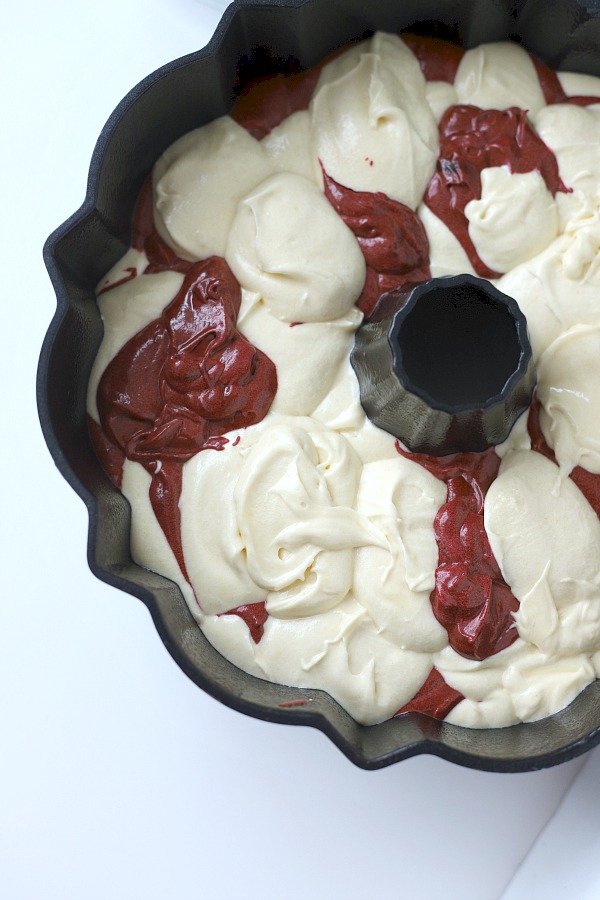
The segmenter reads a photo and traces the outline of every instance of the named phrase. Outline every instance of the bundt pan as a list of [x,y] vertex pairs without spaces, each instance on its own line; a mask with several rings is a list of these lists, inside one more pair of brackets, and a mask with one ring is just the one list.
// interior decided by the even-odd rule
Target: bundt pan
[[520,42],[552,67],[600,75],[600,7],[566,0],[398,0],[237,0],[225,13],[208,47],[162,67],[132,90],[117,107],[101,133],[91,163],[86,200],[81,208],[49,237],[43,254],[58,298],[58,308],[43,345],[38,374],[38,407],[45,438],[60,471],[86,504],[90,518],[88,557],[91,570],[102,580],[141,599],[149,609],[162,640],[183,671],[203,690],[236,710],[271,722],[318,727],[358,766],[373,770],[421,753],[429,753],[466,766],[493,771],[514,772],[535,770],[568,760],[600,743],[600,681],[589,686],[567,709],[539,722],[502,729],[470,730],[412,713],[371,727],[359,726],[328,694],[267,683],[240,671],[213,649],[194,622],[177,585],[134,564],[129,552],[130,514],[128,503],[110,482],[96,459],[86,427],[86,389],[90,370],[102,336],[102,325],[94,293],[95,284],[128,248],[134,199],[157,157],[182,134],[228,112],[246,81],[261,74],[306,68],[345,43],[379,30],[397,32],[408,30],[454,40],[468,47],[509,38]]

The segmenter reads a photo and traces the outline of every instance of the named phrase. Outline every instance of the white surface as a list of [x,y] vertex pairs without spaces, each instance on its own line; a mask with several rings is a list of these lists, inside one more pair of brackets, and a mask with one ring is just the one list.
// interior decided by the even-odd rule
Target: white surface
[[[269,725],[236,714],[207,697],[184,676],[165,651],[142,604],[95,580],[86,566],[86,515],[82,503],[58,474],[43,443],[35,406],[35,374],[41,341],[54,310],[54,296],[40,256],[44,238],[79,206],[84,196],[88,162],[99,130],[117,102],[139,79],[163,63],[206,44],[223,4],[181,0],[106,0],[98,5],[37,0],[5,10],[2,79],[2,302],[13,318],[1,331],[0,367],[4,386],[3,435],[3,515],[0,535],[5,573],[0,604],[0,712],[0,895],[7,900],[151,900],[165,897],[222,900],[353,900],[359,898],[497,900],[577,772],[581,761],[540,773],[512,776],[479,773],[424,756],[373,774],[354,769],[320,732]],[[592,860],[590,832],[585,830],[577,847]]]
[[600,779],[600,753],[596,751],[591,754],[556,814],[550,821],[539,837],[531,851],[502,896],[501,900],[563,900],[568,897],[577,900],[596,900],[600,895],[600,805],[598,801],[598,783]]

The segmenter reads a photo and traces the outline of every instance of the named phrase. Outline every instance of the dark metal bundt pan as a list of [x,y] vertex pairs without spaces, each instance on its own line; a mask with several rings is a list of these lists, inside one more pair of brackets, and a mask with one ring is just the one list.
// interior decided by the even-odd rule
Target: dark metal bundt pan
[[[280,723],[308,725],[322,729],[353,763],[372,770],[420,753],[430,753],[473,768],[511,772],[534,770],[573,758],[600,742],[600,682],[595,682],[564,711],[537,723],[480,731],[455,727],[413,713],[372,727],[360,726],[324,692],[294,689],[264,682],[240,671],[217,653],[197,628],[176,584],[132,563],[129,547],[130,513],[128,504],[110,483],[94,455],[86,425],[86,389],[91,366],[101,340],[102,326],[93,290],[98,280],[128,248],[133,201],[158,155],[183,133],[227,112],[242,86],[256,74],[308,67],[339,46],[377,30],[410,30],[457,40],[468,46],[509,38],[520,41],[551,66],[600,74],[600,11],[571,0],[372,0],[240,0],[228,8],[208,47],[165,66],[141,82],[121,102],[102,131],[91,162],[86,200],[80,210],[52,234],[45,245],[44,256],[58,299],[58,308],[42,348],[38,374],[38,407],[45,438],[60,471],[88,506],[90,521],[88,559],[95,576],[138,597],[148,606],[160,635],[175,660],[196,684],[229,706],[253,716]],[[302,705],[281,706],[292,701],[308,701]]]

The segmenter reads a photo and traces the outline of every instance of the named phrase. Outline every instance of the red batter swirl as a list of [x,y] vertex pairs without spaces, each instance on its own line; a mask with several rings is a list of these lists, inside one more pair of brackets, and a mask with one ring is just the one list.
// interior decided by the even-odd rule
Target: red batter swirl
[[458,67],[465,51],[461,46],[447,41],[427,36],[421,36],[410,34],[403,34],[402,39],[416,57],[419,62],[423,75],[428,82],[435,81],[442,81],[453,84]]
[[421,713],[439,720],[444,719],[459,702],[464,699],[464,695],[448,685],[442,675],[437,669],[433,668],[428,677],[414,697],[397,712],[396,716],[411,712]]
[[235,327],[241,296],[239,285],[224,260],[213,257],[191,267],[178,294],[161,315],[130,340],[110,363],[101,379],[98,392],[98,407],[102,426],[109,437],[123,449],[128,459],[140,462],[169,461],[185,462],[202,449],[222,443],[221,436],[229,430],[254,424],[265,416],[277,388],[274,364],[242,336]]
[[244,621],[249,630],[251,637],[255,644],[258,644],[262,638],[264,633],[264,627],[269,615],[266,609],[266,601],[249,604],[243,604],[218,615],[236,615]]
[[507,165],[515,175],[539,170],[551,194],[568,191],[560,178],[556,158],[528,123],[526,111],[515,107],[504,110],[483,110],[471,105],[457,105],[449,108],[439,122],[440,150],[436,171],[426,190],[424,202],[448,227],[462,245],[476,273],[484,278],[496,278],[501,275],[487,267],[479,257],[469,235],[465,208],[471,200],[481,198],[481,173],[483,169]]
[[266,136],[287,117],[295,112],[307,109],[324,63],[299,73],[289,75],[277,74],[256,80],[245,88],[230,112],[232,118],[258,140]]
[[374,193],[354,191],[339,184],[323,169],[325,195],[338,214],[355,235],[367,264],[367,275],[365,285],[357,304],[366,315],[370,314],[381,295],[403,285],[418,283],[431,277],[429,265],[429,245],[425,229],[414,211],[405,205],[389,198],[381,192]]
[[[597,515],[600,517],[600,475],[589,472],[581,466],[577,466],[570,472],[570,477],[577,486]],[[531,441],[532,449],[540,453],[553,462],[556,462],[555,454],[547,444],[540,426],[539,418],[540,402],[535,396],[530,407],[528,419],[528,430]]]
[[463,453],[440,457],[407,452],[397,443],[398,453],[426,467],[428,471],[447,485],[447,500],[434,519],[434,532],[438,548],[438,564],[435,575],[435,587],[430,598],[434,615],[447,631],[450,645],[464,657],[482,660],[506,648],[516,640],[518,634],[514,619],[519,603],[504,580],[491,549],[485,528],[483,513],[485,496],[499,469],[500,459],[492,448],[482,453]]
[[143,274],[151,274],[163,271],[176,271],[184,274],[189,270],[193,263],[178,256],[174,250],[164,241],[155,228],[154,219],[154,201],[152,181],[152,177],[148,176],[142,187],[136,205],[132,233],[132,247],[137,250],[145,252],[148,262]]
[[[160,316],[129,340],[107,367],[100,381],[97,398],[101,427],[110,445],[119,449],[127,459],[141,463],[152,476],[150,497],[155,514],[174,552],[183,574],[187,577],[181,544],[179,502],[183,463],[205,448],[220,449],[226,441],[222,436],[228,431],[253,425],[265,416],[276,393],[277,379],[274,363],[236,330],[236,322],[241,300],[240,287],[224,260],[213,256],[208,260],[190,265],[181,290]],[[105,447],[96,445],[102,460],[105,453],[107,470],[114,466],[113,458]]]
[[560,103],[567,103],[582,106],[588,106],[596,103],[600,103],[600,97],[588,96],[567,96],[561,84],[556,72],[532,55],[529,55],[534,65],[546,103],[549,105]]
[[[287,117],[295,112],[307,109],[317,84],[322,68],[338,56],[342,50],[328,56],[318,64],[306,70],[290,74],[279,73],[255,79],[245,86],[230,112],[231,117],[258,140],[266,136]],[[464,51],[461,47],[449,42],[427,37],[406,34],[401,37],[418,59],[425,78],[429,80],[441,80],[452,83]]]

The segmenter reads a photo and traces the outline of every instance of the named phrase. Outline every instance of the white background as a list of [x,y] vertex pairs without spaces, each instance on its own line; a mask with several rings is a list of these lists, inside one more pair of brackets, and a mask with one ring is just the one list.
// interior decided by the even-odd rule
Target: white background
[[[1,68],[1,299],[4,309],[0,370],[3,385],[1,541],[4,574],[0,605],[0,893],[2,900],[152,900],[160,898],[223,900],[359,900],[363,898],[497,900],[586,760],[538,773],[508,776],[475,772],[423,756],[376,773],[356,770],[323,735],[308,729],[276,726],[246,718],[211,700],[186,678],[167,654],[143,605],[94,579],[86,565],[86,514],[82,503],[58,474],[44,444],[35,409],[35,374],[41,342],[54,310],[54,296],[40,256],[45,237],[80,205],[84,197],[88,164],[98,133],[117,102],[140,79],[160,65],[206,44],[226,4],[193,0],[105,0],[101,3],[36,0],[3,8]],[[598,789],[600,755],[591,753],[573,788],[507,892],[506,900],[600,896]]]

